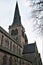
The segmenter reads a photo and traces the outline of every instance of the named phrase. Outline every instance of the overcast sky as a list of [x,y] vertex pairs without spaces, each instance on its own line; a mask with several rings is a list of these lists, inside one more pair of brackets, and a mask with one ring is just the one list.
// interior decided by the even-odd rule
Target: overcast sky
[[[30,2],[25,1],[27,0],[17,0],[18,2],[20,12],[22,25],[24,26],[28,39],[28,42],[31,43],[33,43],[36,39],[37,43],[37,46],[39,51],[41,55],[42,58],[42,37],[36,34],[33,30],[33,22],[31,18],[31,7],[29,7],[30,3]],[[15,10],[16,0],[0,0],[0,26],[3,27],[7,32],[8,30],[9,25],[11,25],[13,21],[14,12]]]

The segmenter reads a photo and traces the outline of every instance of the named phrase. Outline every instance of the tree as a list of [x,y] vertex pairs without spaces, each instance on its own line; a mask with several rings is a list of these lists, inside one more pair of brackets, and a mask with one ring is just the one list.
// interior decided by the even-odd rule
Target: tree
[[43,0],[31,0],[32,6],[31,4],[32,10],[32,17],[33,19],[34,31],[39,31],[37,32],[43,34]]

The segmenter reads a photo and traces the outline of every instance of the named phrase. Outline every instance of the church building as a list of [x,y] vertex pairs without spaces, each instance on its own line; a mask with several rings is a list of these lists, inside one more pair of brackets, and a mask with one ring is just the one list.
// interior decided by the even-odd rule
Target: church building
[[9,32],[6,32],[0,25],[0,65],[42,65],[42,61],[40,56],[40,52],[39,54],[37,47],[36,42],[29,44],[28,45],[28,41],[25,31],[25,29],[21,23],[21,18],[18,6],[18,5],[17,1],[16,4],[14,16],[12,25],[9,26]]

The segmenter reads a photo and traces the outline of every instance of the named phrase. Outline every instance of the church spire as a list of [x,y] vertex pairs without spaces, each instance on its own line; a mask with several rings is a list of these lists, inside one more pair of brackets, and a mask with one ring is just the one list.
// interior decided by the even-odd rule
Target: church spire
[[15,13],[14,14],[13,24],[11,25],[21,25],[21,20],[19,11],[18,4],[16,1]]

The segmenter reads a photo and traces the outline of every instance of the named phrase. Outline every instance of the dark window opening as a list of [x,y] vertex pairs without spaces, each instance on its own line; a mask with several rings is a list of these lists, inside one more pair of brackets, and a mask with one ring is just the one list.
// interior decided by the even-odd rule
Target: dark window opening
[[13,50],[15,53],[15,49],[16,49],[14,44],[13,46]]
[[12,41],[10,41],[10,50],[12,50]]
[[24,38],[24,32],[22,30],[22,35]]
[[9,65],[12,65],[12,57],[10,57],[9,60]]
[[18,34],[18,30],[16,29],[11,31],[11,35],[17,35]]
[[26,34],[25,35],[25,42],[27,45],[28,41]]
[[1,65],[7,65],[7,56],[5,54],[3,57],[3,64]]

